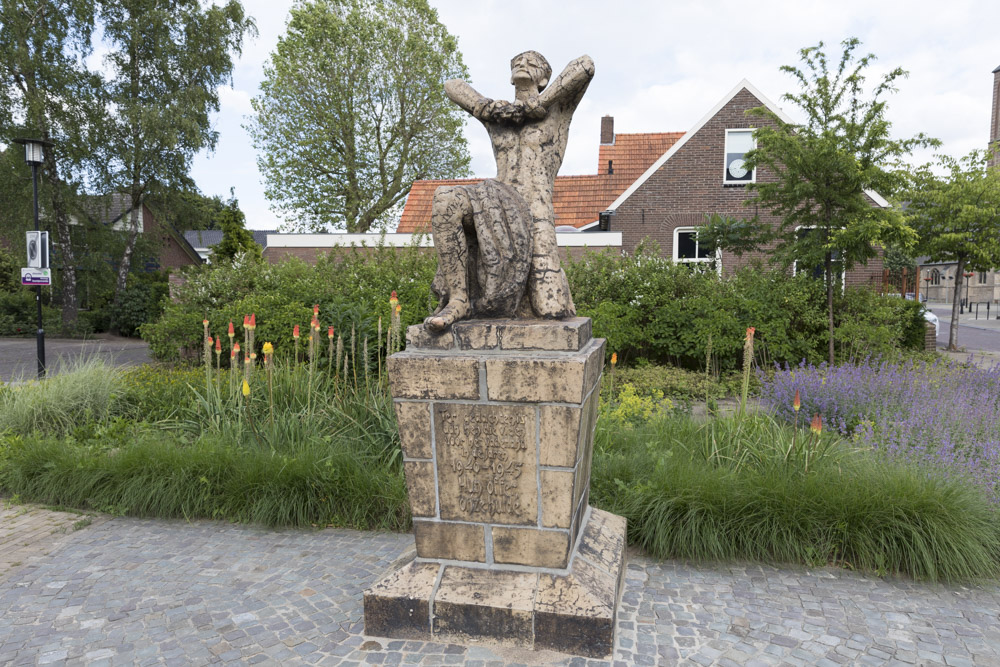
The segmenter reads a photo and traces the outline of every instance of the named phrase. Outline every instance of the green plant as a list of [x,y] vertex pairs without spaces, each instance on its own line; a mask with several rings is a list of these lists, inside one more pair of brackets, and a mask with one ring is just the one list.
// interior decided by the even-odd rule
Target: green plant
[[599,420],[594,452],[591,497],[595,505],[628,517],[630,540],[659,557],[824,564],[948,581],[1000,576],[1000,527],[995,510],[982,492],[960,478],[948,478],[927,469],[890,462],[866,450],[853,449],[829,434],[801,438],[793,445],[793,430],[763,415],[698,422],[684,415],[673,414],[658,420],[626,426]]

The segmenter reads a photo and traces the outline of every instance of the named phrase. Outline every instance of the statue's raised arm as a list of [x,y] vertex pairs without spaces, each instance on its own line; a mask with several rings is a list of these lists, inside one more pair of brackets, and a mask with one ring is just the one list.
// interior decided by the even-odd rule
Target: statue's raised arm
[[559,76],[546,88],[540,93],[538,98],[540,103],[543,107],[548,108],[553,104],[572,99],[582,97],[595,73],[595,67],[592,59],[588,55],[583,55],[570,62]]
[[457,105],[478,119],[482,120],[483,111],[494,101],[482,95],[477,91],[466,81],[458,79],[453,79],[445,82],[444,86],[447,96]]

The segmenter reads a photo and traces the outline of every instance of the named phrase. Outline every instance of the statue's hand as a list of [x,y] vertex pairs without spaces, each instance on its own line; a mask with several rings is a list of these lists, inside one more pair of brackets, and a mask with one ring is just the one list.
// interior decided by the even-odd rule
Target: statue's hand
[[547,110],[540,102],[538,96],[533,96],[523,102],[516,102],[515,105],[520,107],[527,118],[535,120],[544,118],[547,114]]
[[517,102],[513,103],[502,100],[493,102],[490,106],[490,119],[494,122],[505,124],[519,124],[523,122],[525,115],[524,110]]

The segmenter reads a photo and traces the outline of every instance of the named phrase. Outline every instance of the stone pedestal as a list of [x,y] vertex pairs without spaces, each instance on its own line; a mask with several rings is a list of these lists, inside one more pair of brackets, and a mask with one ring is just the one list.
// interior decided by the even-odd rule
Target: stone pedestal
[[460,322],[441,335],[433,335],[421,325],[408,329],[406,350],[389,358],[389,377],[399,425],[417,552],[415,560],[382,579],[364,594],[366,633],[377,636],[429,639],[486,640],[603,658],[612,652],[616,609],[624,573],[625,519],[588,507],[590,467],[605,340],[592,338],[589,318],[558,321],[492,320]]

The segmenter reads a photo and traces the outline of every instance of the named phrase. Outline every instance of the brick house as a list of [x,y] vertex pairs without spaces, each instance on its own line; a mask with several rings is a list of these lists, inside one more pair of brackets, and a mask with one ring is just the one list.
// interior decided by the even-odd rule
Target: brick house
[[[581,231],[605,230],[622,233],[621,248],[631,253],[645,238],[657,241],[662,255],[687,264],[718,260],[716,265],[726,274],[754,258],[723,253],[713,256],[698,247],[697,229],[711,213],[743,218],[758,212],[744,206],[749,196],[745,184],[774,178],[764,169],[751,173],[741,168],[741,155],[752,147],[752,128],[766,120],[746,117],[746,110],[765,105],[786,121],[792,122],[781,110],[744,79],[687,132],[640,134],[616,134],[612,116],[602,118],[597,174],[557,177],[553,195],[557,230],[571,226]],[[437,186],[477,182],[482,179],[416,181],[407,200],[398,231],[412,232],[429,230],[432,197]],[[882,259],[876,256],[865,266],[856,266],[845,276],[848,284],[879,284],[882,276]],[[888,207],[888,202],[875,192],[865,192],[872,206]],[[761,219],[778,224],[778,218],[761,213]]]

